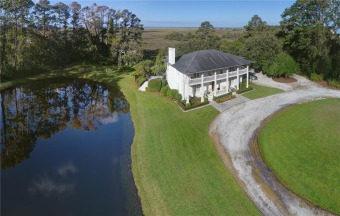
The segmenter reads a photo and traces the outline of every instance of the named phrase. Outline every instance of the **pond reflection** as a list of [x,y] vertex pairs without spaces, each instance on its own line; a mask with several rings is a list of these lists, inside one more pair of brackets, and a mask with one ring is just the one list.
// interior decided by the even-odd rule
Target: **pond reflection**
[[131,147],[134,132],[132,123],[129,113],[129,105],[121,92],[113,87],[105,86],[101,84],[84,80],[75,80],[56,79],[52,80],[36,81],[28,84],[5,90],[1,92],[1,185],[2,205],[1,214],[6,215],[122,215],[141,215],[140,205],[136,192],[131,172],[130,145]]
[[119,113],[127,113],[129,110],[129,105],[120,91],[113,88],[107,88],[97,83],[74,80],[65,81],[61,80],[57,81],[48,80],[43,82],[35,82],[30,85],[17,87],[1,92],[2,129],[1,133],[3,148],[2,147],[1,168],[8,168],[28,158],[35,145],[35,142],[38,137],[46,139],[50,138],[54,134],[64,129],[69,125],[76,129],[91,130],[96,130],[100,125],[116,122]]

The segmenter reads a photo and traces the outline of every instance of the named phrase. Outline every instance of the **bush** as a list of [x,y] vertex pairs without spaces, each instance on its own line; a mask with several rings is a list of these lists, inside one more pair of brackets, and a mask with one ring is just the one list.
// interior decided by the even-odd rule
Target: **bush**
[[160,79],[153,79],[149,81],[148,84],[148,91],[153,92],[159,92],[162,86],[162,80]]
[[246,88],[242,88],[235,92],[238,94],[240,94],[248,91],[253,90],[253,87],[250,87]]
[[339,88],[340,90],[340,81],[336,80],[329,80],[328,83],[328,85],[332,87]]
[[159,78],[157,79],[153,79],[149,81],[148,86],[148,91],[153,92],[160,92],[160,91],[162,87],[167,86],[167,82],[164,80]]
[[189,103],[192,105],[196,105],[201,103],[201,98],[199,97],[189,97]]
[[178,92],[178,90],[173,89],[169,89],[167,92],[167,97],[168,97],[173,100],[176,99],[178,101],[179,98],[179,102],[180,101],[182,97]]
[[144,77],[140,76],[136,78],[136,82],[138,86],[140,86],[146,81],[148,80]]
[[310,78],[312,81],[323,81],[324,79],[324,78],[323,74],[311,73]]
[[196,104],[193,105],[189,103],[187,105],[185,101],[182,102],[182,101],[177,102],[178,105],[184,110],[188,110],[202,106],[209,104],[209,102],[210,101],[206,100],[202,103]]
[[287,77],[293,75],[294,73],[298,74],[300,70],[299,67],[299,66],[292,57],[288,54],[284,52],[280,52],[282,53],[277,54],[272,64],[268,66],[269,65],[264,65],[265,70],[266,68],[266,73],[271,76],[277,77],[278,76],[282,76]]
[[125,66],[120,66],[117,71],[119,73],[126,73],[134,71],[134,68],[133,68],[129,66],[123,65]]
[[161,95],[166,96],[167,96],[167,92],[168,92],[170,88],[167,86],[163,86],[160,91]]

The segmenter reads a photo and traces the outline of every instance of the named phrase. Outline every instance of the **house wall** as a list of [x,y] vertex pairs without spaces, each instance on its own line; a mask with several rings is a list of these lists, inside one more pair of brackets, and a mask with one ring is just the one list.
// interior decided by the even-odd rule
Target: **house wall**
[[[196,76],[193,74],[186,75],[180,72],[169,64],[168,65],[166,73],[167,79],[168,84],[171,89],[177,89],[182,96],[182,99],[185,100],[190,96],[192,97],[196,96],[197,97],[202,97],[202,93],[209,91],[214,91],[213,87],[212,82],[206,83],[203,84],[203,87],[199,84],[192,86],[188,86],[188,79],[201,78],[202,73],[204,77],[209,76],[213,76],[215,73],[215,71],[199,72]],[[228,83],[224,80],[217,81],[217,85],[216,85],[219,90],[226,90],[230,88],[230,87],[235,88],[237,87],[237,77],[229,77]],[[226,74],[227,68],[222,70],[216,70],[217,75],[221,74]],[[230,71],[234,71],[238,68],[231,68]],[[242,82],[242,76],[240,76],[240,82]],[[244,69],[241,66],[240,69]]]
[[173,67],[170,65],[168,65],[166,73],[166,77],[168,84],[171,89],[175,89],[179,91],[179,92],[182,96],[184,99],[184,95],[185,87],[184,85],[186,76],[178,71]]

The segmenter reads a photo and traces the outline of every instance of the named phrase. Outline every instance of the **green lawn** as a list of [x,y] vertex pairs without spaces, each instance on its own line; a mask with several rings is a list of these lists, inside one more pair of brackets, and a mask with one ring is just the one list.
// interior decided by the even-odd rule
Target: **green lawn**
[[253,84],[250,85],[255,89],[243,94],[241,94],[249,99],[255,99],[264,97],[275,94],[283,92],[284,91],[280,89],[267,87]]
[[259,137],[259,143],[262,154],[267,164],[276,174],[286,186],[301,196],[309,200],[313,203],[340,215],[340,129],[339,125],[340,119],[340,99],[326,99],[295,106],[281,113],[270,121],[264,128]]
[[133,171],[145,215],[259,215],[259,212],[230,174],[219,157],[208,135],[208,127],[218,112],[210,106],[190,112],[184,113],[171,101],[156,94],[139,92],[129,76],[120,81],[121,89],[131,105],[130,110],[135,128],[135,135],[132,150]]

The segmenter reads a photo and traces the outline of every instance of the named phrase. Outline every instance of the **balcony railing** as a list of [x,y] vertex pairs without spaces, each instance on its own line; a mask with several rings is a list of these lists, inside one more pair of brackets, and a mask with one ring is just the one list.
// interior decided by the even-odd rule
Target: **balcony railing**
[[[200,78],[196,78],[192,79],[189,80],[189,85],[196,85],[201,83],[201,76]],[[215,75],[211,75],[213,76],[207,76],[203,78],[203,83],[206,83],[211,82],[215,80]],[[226,79],[226,73],[222,73],[224,74],[218,74],[216,77],[217,80],[221,80]],[[229,78],[237,76],[237,71],[231,71],[228,76]],[[239,75],[242,75],[247,73],[247,69],[246,68],[244,69],[239,70]]]

